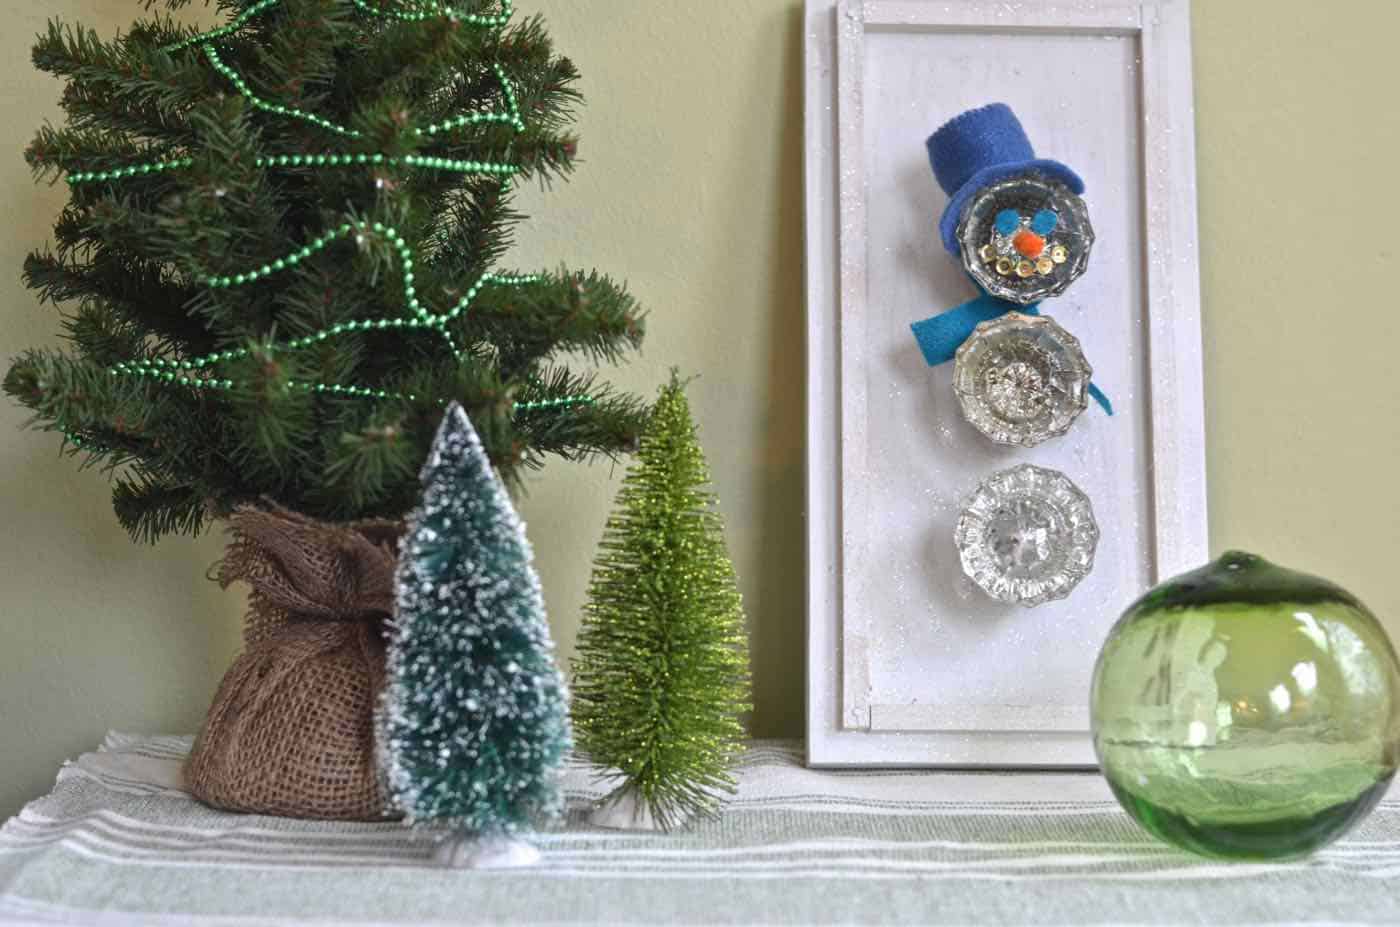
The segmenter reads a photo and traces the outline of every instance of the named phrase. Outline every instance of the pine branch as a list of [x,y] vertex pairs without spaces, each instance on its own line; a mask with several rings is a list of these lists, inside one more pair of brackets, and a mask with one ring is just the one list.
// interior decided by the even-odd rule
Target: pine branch
[[344,511],[402,513],[414,500],[414,494],[402,491],[405,480],[411,479],[422,459],[422,448],[397,422],[376,420],[355,433],[343,433],[337,446],[329,457],[325,473],[324,494],[341,505]]
[[301,437],[310,432],[314,421],[314,396],[293,384],[306,381],[298,355],[276,351],[266,342],[249,344],[247,355],[232,362],[227,369],[236,386],[226,392],[225,423],[235,437],[227,453],[248,480],[280,490],[295,482],[297,473],[312,463],[313,448],[307,447]]
[[209,518],[205,500],[197,487],[164,483],[146,474],[134,477],[121,477],[114,483],[113,504],[119,522],[134,539],[151,543],[168,534],[196,534],[202,531]]
[[4,392],[37,414],[30,424],[64,435],[66,441],[76,442],[87,455],[87,465],[98,464],[110,470],[158,453],[160,435],[155,432],[156,422],[174,412],[169,397],[150,397],[146,390],[111,377],[104,369],[91,362],[69,358],[53,350],[24,351],[13,363],[4,380]]
[[470,27],[457,18],[437,17],[418,23],[393,23],[387,26],[362,53],[346,61],[341,80],[356,91],[373,87],[420,99],[456,76],[462,69],[462,63],[489,60],[497,57],[495,36],[488,31]]
[[[91,307],[88,318],[103,318],[102,329],[115,334],[119,326],[127,331],[120,340],[125,349],[120,353],[101,351],[93,359],[109,365],[135,355],[141,339],[131,333],[142,330],[142,335],[156,338],[161,347],[195,355],[214,349],[214,341],[208,330],[187,314],[185,306],[194,299],[194,292],[174,279],[166,267],[147,261],[126,257],[110,249],[98,247],[87,262],[36,252],[26,258],[23,280],[28,287],[37,291],[41,302],[58,303],[83,300],[85,308]],[[94,344],[106,343],[115,350],[117,344],[105,339]]]
[[107,306],[99,302],[85,302],[73,312],[64,316],[62,322],[66,338],[72,342],[78,352],[97,364],[110,365],[122,362],[141,353],[144,347],[144,336],[137,327],[123,320]]
[[429,268],[456,278],[471,277],[498,263],[513,244],[512,228],[525,217],[513,209],[509,187],[494,179],[472,180],[459,189],[447,192],[436,201],[437,222],[425,238],[426,261]]
[[56,179],[58,174],[89,170],[110,170],[130,163],[162,160],[171,154],[170,146],[138,143],[126,134],[105,129],[77,128],[57,128],[47,125],[40,128],[25,152],[25,157],[38,178],[48,180]]
[[523,402],[558,402],[572,397],[587,396],[590,400],[583,404],[516,413],[513,424],[524,452],[521,462],[530,467],[542,466],[544,455],[549,454],[572,460],[584,460],[600,455],[612,458],[635,451],[650,411],[648,405],[638,397],[617,392],[591,375],[576,374],[561,365],[545,371],[537,385],[521,392]]
[[173,60],[136,37],[103,42],[93,30],[66,25],[53,19],[33,49],[33,62],[37,68],[68,80],[59,101],[75,129],[132,133],[148,138],[187,142],[192,137],[179,125],[182,114],[209,92],[211,79],[206,70]]
[[625,350],[640,348],[645,329],[645,317],[624,286],[595,271],[586,275],[561,270],[538,285],[527,288],[494,287],[484,294],[469,323],[477,333],[500,348],[502,368],[510,372],[563,352],[583,354],[596,363],[617,363]]

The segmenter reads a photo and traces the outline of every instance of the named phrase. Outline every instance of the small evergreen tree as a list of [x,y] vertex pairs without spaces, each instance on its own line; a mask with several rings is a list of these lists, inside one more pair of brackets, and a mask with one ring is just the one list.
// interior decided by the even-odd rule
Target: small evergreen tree
[[503,485],[493,471],[475,430],[461,407],[453,403],[443,421],[421,475],[424,491],[421,506],[411,515],[396,574],[396,616],[389,641],[386,685],[380,715],[381,744],[391,796],[410,822],[457,829],[467,835],[467,846],[508,837],[563,808],[559,774],[570,747],[566,688],[557,668],[531,549]]
[[66,177],[71,197],[54,230],[54,246],[26,260],[25,283],[61,308],[67,350],[31,350],[14,361],[3,386],[72,451],[117,472],[114,501],[119,520],[137,537],[197,531],[213,516],[264,496],[317,518],[399,517],[417,500],[415,473],[448,400],[468,408],[495,465],[508,480],[549,454],[576,457],[630,447],[645,416],[643,403],[618,395],[562,362],[569,352],[610,363],[641,343],[642,315],[624,288],[603,276],[565,271],[524,274],[498,269],[521,215],[512,208],[512,187],[521,180],[563,178],[574,166],[575,67],[554,53],[540,19],[513,22],[510,0],[216,0],[227,24],[199,33],[157,14],[109,41],[80,26],[52,22],[33,49],[35,65],[63,79],[66,126],[41,128],[25,155],[39,176]]
[[693,816],[712,812],[734,783],[728,771],[740,749],[743,730],[739,715],[748,709],[749,676],[745,620],[715,498],[682,383],[673,372],[671,384],[664,388],[641,439],[639,453],[620,490],[615,513],[608,521],[591,582],[574,665],[574,715],[580,749],[591,761],[620,771],[622,782],[608,799],[617,808],[631,807],[621,818],[669,829]]

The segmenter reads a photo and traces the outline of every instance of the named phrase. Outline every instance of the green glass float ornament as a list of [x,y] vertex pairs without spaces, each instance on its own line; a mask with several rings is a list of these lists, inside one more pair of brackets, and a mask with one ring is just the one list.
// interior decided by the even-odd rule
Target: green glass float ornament
[[1146,829],[1175,846],[1212,857],[1258,860],[1299,857],[1332,842],[1367,815],[1386,793],[1400,758],[1400,662],[1381,624],[1354,596],[1330,582],[1273,565],[1257,556],[1232,551],[1209,565],[1159,585],[1133,604],[1114,626],[1100,654],[1093,677],[1091,705],[1094,742],[1101,768],[1120,804]]

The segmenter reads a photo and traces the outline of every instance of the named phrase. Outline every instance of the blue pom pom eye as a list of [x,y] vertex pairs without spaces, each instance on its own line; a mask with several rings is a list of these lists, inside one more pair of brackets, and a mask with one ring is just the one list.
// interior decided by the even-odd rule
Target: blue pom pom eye
[[1020,227],[1021,215],[1014,209],[1004,209],[995,216],[995,229],[1002,235],[1010,235]]
[[1032,230],[1043,237],[1054,231],[1058,224],[1058,214],[1052,209],[1042,209],[1035,214],[1031,223]]

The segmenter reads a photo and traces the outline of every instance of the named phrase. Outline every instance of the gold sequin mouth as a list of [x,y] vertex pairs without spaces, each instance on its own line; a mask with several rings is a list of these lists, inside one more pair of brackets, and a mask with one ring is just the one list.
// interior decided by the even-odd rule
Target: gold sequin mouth
[[1068,251],[1063,244],[1052,245],[1047,252],[1034,261],[1026,259],[1015,259],[998,251],[994,245],[989,243],[981,247],[978,254],[984,262],[988,264],[1000,275],[1028,278],[1034,275],[1047,276],[1053,273],[1057,265],[1065,263],[1068,259]]

